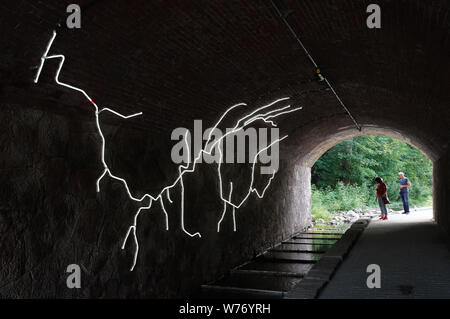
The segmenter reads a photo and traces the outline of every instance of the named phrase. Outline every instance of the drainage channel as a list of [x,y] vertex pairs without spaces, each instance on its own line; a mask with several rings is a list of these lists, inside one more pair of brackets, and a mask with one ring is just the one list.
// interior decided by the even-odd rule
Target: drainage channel
[[345,230],[341,229],[317,229],[313,228],[304,232],[299,232],[292,237],[278,244],[249,262],[238,267],[232,270],[224,277],[210,284],[202,285],[199,293],[193,298],[244,298],[249,299],[254,298],[275,299],[284,298],[288,292],[298,285],[313,267],[335,244],[342,236]]

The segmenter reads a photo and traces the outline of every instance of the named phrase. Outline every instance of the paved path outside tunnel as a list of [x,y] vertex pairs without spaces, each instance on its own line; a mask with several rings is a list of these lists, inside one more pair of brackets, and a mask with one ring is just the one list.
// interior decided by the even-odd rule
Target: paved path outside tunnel
[[[450,298],[450,251],[444,243],[438,236],[437,226],[432,220],[432,210],[412,212],[408,215],[390,215],[388,221],[373,219],[337,271],[335,275],[319,296],[319,298]],[[381,268],[381,288],[369,289],[366,284],[367,276],[366,269],[369,264],[378,264]]]

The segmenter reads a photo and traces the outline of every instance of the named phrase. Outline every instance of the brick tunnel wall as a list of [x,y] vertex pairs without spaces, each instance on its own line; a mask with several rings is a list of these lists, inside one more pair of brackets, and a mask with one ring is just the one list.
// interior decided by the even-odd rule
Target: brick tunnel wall
[[[119,249],[137,207],[126,196],[122,184],[104,178],[100,194],[95,191],[95,182],[102,170],[100,155],[100,140],[93,120],[80,120],[30,108],[22,104],[2,104],[0,149],[2,153],[0,167],[1,239],[0,296],[25,298],[46,297],[186,297],[202,284],[215,279],[229,269],[246,261],[276,243],[309,224],[309,194],[302,194],[310,188],[309,169],[287,164],[283,159],[280,164],[280,170],[269,190],[268,196],[262,199],[251,198],[245,206],[236,212],[237,232],[233,232],[231,214],[225,216],[220,234],[215,230],[223,208],[217,198],[218,182],[212,166],[202,165],[198,173],[186,179],[186,229],[192,232],[200,231],[203,238],[191,238],[180,231],[179,191],[172,192],[173,205],[165,204],[169,214],[169,231],[165,231],[164,216],[158,205],[140,216],[138,230],[140,250],[135,270],[130,272],[135,246],[130,238],[124,250]],[[154,192],[174,178],[176,167],[170,160],[170,149],[172,142],[169,134],[158,136],[125,127],[107,125],[103,128],[109,144],[107,158],[115,173],[128,179],[134,193]],[[65,268],[72,263],[81,265],[82,272],[82,289],[67,289]],[[248,180],[242,174],[234,178],[235,188],[241,183],[247,188]]]
[[433,195],[434,209],[435,219],[440,227],[443,233],[450,239],[450,204],[449,198],[450,194],[450,185],[448,181],[450,180],[450,153],[447,149],[447,152],[434,162],[433,173]]

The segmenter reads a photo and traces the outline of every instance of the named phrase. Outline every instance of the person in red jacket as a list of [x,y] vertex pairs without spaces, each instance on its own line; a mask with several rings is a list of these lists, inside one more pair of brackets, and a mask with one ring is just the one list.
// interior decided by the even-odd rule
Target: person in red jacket
[[376,191],[376,199],[379,205],[381,211],[381,215],[380,219],[382,220],[386,220],[388,219],[387,214],[387,210],[385,202],[382,198],[387,198],[387,186],[386,184],[381,177],[380,178],[379,176],[375,178],[375,180],[378,184]]

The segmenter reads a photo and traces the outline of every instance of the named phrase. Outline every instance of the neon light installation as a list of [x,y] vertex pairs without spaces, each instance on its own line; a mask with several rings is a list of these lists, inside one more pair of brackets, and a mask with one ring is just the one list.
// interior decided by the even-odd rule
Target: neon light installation
[[[137,234],[138,218],[142,211],[151,209],[154,203],[158,202],[165,217],[165,229],[169,231],[169,217],[164,203],[167,199],[169,205],[173,203],[169,192],[178,185],[181,189],[180,204],[181,228],[184,233],[191,237],[201,237],[201,233],[186,231],[184,220],[185,213],[184,206],[184,176],[195,171],[200,158],[205,154],[210,155],[215,150],[221,155],[217,167],[217,175],[219,180],[220,198],[223,203],[223,209],[221,217],[216,227],[219,233],[221,224],[225,216],[227,209],[231,209],[233,220],[234,231],[236,231],[236,225],[235,212],[244,204],[251,194],[255,193],[257,197],[263,198],[275,175],[276,171],[274,171],[261,192],[254,186],[255,180],[254,174],[256,166],[256,161],[260,153],[268,150],[275,144],[285,139],[287,135],[275,140],[256,154],[252,164],[251,178],[246,195],[238,202],[234,202],[232,198],[233,192],[233,185],[231,181],[228,193],[224,195],[221,167],[223,156],[220,148],[227,135],[235,134],[249,125],[257,121],[262,121],[272,126],[276,126],[274,119],[281,115],[301,110],[301,107],[293,108],[289,105],[278,106],[283,102],[289,100],[289,97],[280,98],[249,113],[237,120],[233,128],[217,140],[212,140],[212,133],[230,112],[248,104],[238,103],[228,108],[221,116],[211,131],[204,146],[194,158],[192,162],[187,161],[185,165],[178,165],[178,175],[173,182],[161,189],[159,193],[152,195],[147,193],[140,197],[133,196],[126,180],[113,174],[105,159],[106,140],[100,126],[100,113],[109,112],[123,119],[127,119],[142,115],[142,112],[125,115],[106,107],[100,108],[84,90],[60,81],[59,76],[66,58],[63,54],[48,55],[56,36],[55,30],[48,43],[45,51],[41,58],[40,64],[33,82],[38,83],[42,69],[46,60],[55,59],[60,60],[54,79],[58,85],[80,92],[93,106],[97,131],[101,138],[101,161],[103,165],[103,170],[96,182],[96,189],[99,193],[102,179],[107,176],[122,183],[129,198],[135,202],[144,203],[148,199],[148,204],[141,206],[134,215],[133,220],[124,237],[121,248],[125,249],[126,244],[131,235],[135,245],[135,249],[133,261],[130,271],[135,269],[140,246]],[[184,140],[188,149],[187,131]]]

